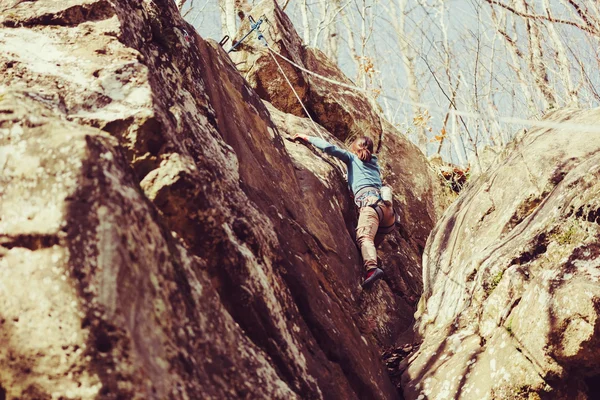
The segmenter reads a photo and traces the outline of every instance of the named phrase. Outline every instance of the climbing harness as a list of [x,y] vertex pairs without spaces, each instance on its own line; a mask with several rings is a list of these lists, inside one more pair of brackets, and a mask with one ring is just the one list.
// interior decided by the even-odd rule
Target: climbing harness
[[[267,18],[263,15],[258,21],[255,21],[252,16],[248,16],[251,24],[251,30],[235,43],[227,53],[234,51],[252,32],[256,31],[258,35],[257,38],[264,44],[273,60],[307,116],[311,122],[313,130],[321,139],[326,140],[313,119],[285,72],[281,65],[275,56],[276,55],[307,74],[314,76],[329,83],[360,92],[368,92],[368,90],[336,81],[313,72],[301,66],[274,50],[269,44],[260,30],[261,25]],[[391,188],[387,186],[383,186],[380,190],[373,188],[369,188],[362,193],[358,192],[355,202],[359,207],[370,206],[375,210],[380,221],[383,221],[383,215],[382,204],[386,206],[392,206],[392,195]],[[391,225],[378,228],[378,233],[387,234],[395,230],[396,211],[392,208],[394,211],[394,221]],[[336,164],[344,172],[344,165],[339,159],[333,158]],[[227,35],[221,40],[220,45],[223,46],[230,39]]]
[[360,208],[370,206],[377,206],[381,200],[380,190],[374,187],[367,187],[362,189],[361,189],[356,193],[355,198],[355,204]]
[[359,190],[356,194],[354,201],[358,208],[369,207],[373,208],[377,214],[379,221],[383,221],[384,215],[383,207],[392,207],[394,214],[394,222],[387,226],[379,226],[377,232],[379,234],[389,234],[395,230],[396,221],[396,213],[393,207],[392,190],[391,186],[384,185],[379,189],[372,187],[366,187]]
[[[266,41],[259,28],[264,21],[266,21],[266,17],[264,15],[259,18],[256,22],[252,16],[248,16],[249,22],[250,22],[251,30],[244,35],[241,39],[234,43],[230,49],[226,52],[229,53],[235,51],[238,46],[250,35],[255,31],[258,33],[258,39],[266,45]],[[229,35],[225,35],[219,43],[223,47],[230,38]]]

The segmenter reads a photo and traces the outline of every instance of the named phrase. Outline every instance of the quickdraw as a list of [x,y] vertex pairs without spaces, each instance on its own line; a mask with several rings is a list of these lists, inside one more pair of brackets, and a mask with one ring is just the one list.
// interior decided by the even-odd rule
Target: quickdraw
[[[226,52],[229,53],[235,51],[238,46],[251,34],[256,31],[258,35],[258,39],[266,45],[267,45],[266,41],[263,35],[259,29],[262,23],[266,21],[266,17],[264,15],[259,18],[256,22],[252,16],[248,16],[249,21],[251,25],[251,30],[247,33],[239,40],[232,45],[232,47]],[[222,46],[224,46],[230,38],[229,35],[225,35],[219,43]]]

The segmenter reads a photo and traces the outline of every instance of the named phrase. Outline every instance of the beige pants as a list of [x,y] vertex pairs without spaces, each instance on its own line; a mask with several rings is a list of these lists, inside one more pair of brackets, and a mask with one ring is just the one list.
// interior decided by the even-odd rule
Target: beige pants
[[356,237],[357,243],[360,248],[365,268],[369,270],[377,267],[377,255],[376,248],[383,240],[385,234],[391,231],[385,228],[394,226],[395,219],[393,207],[381,203],[380,206],[382,216],[381,221],[377,212],[374,208],[369,206],[360,208],[359,218],[356,230]]

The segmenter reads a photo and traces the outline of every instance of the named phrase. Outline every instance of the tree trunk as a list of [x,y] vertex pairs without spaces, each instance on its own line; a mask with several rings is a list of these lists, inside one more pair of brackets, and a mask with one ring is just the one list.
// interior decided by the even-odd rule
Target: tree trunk
[[358,77],[358,72],[360,69],[360,62],[359,57],[356,51],[356,42],[352,22],[349,17],[348,13],[344,11],[342,14],[342,21],[346,29],[347,37],[348,49],[352,59],[355,63],[357,72],[357,79]]
[[[541,35],[536,21],[526,18],[524,20],[529,41],[529,49],[528,60],[529,68],[534,78],[535,83],[542,94],[542,99],[545,109],[555,106],[557,102],[553,91],[549,84],[548,76],[546,68],[544,64],[542,47],[541,42]],[[528,13],[528,5],[525,0],[518,0],[515,5],[516,10],[524,13]]]
[[303,0],[300,4],[301,12],[302,16],[303,34],[304,43],[307,45],[311,44],[310,43],[310,28],[307,4],[307,0]]
[[[416,104],[421,102],[417,79],[415,69],[415,62],[416,54],[411,42],[412,37],[411,32],[407,32],[406,27],[406,8],[407,0],[398,0],[398,6],[397,8],[394,0],[390,6],[390,15],[392,19],[392,23],[397,37],[397,41],[401,57],[403,67],[406,77],[409,97],[412,103],[411,108],[414,117],[420,113],[420,107]],[[417,133],[417,143],[420,149],[426,154],[427,142],[427,138],[424,127],[416,127]]]
[[[220,0],[219,5],[219,12],[221,24],[221,28],[222,34],[223,37],[230,34],[229,33],[228,24],[226,11],[225,8],[224,0]],[[233,36],[231,36],[232,41],[233,40]]]
[[328,58],[337,63],[338,55],[338,36],[339,34],[337,26],[337,16],[340,12],[341,5],[339,0],[321,0],[326,2],[330,2],[333,6],[328,14],[327,21],[327,25],[324,30],[324,43],[323,47],[324,51]]
[[[509,34],[506,28],[508,24],[507,17],[505,14],[505,19],[506,23],[504,28],[502,27],[495,10],[492,7],[491,16],[497,30],[504,39],[512,61],[512,67],[518,79],[521,89],[521,90],[531,114],[536,114],[537,109],[533,100],[532,94],[529,88],[528,82],[523,73],[521,66],[521,59],[522,55],[516,44],[519,37],[512,38]],[[513,21],[513,29],[516,36],[517,34],[516,25]]]
[[236,13],[235,0],[224,0],[225,6],[225,11],[227,22],[227,30],[229,35],[233,38],[237,32],[236,21]]
[[[566,105],[575,106],[578,104],[577,94],[574,88],[570,73],[569,62],[566,55],[566,51],[562,41],[552,22],[548,22],[546,26],[553,44],[562,81],[565,88],[565,93]],[[544,13],[549,17],[551,17],[549,1],[547,0],[542,0],[542,5]]]
[[364,89],[368,88],[367,87],[367,75],[364,69],[364,65],[366,60],[366,46],[367,36],[366,32],[367,26],[367,11],[366,0],[362,0],[361,17],[361,48],[360,55],[361,61],[360,68],[358,72],[361,78],[361,84]]

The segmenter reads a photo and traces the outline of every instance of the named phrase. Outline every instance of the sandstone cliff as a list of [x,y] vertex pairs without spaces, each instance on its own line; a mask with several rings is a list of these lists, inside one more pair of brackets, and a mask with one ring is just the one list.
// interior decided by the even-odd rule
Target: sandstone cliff
[[[432,233],[425,250],[423,270],[424,290],[418,323],[419,331],[424,340],[420,350],[408,359],[408,368],[403,375],[404,393],[407,399],[592,399],[598,396],[600,322],[599,215],[598,211],[600,134],[558,127],[551,129],[534,129],[510,146],[513,148],[473,182],[447,211]],[[564,111],[555,112],[547,118],[549,122],[598,126],[600,111]]]
[[[353,82],[319,50],[304,45],[286,14],[271,0],[266,0],[259,3],[250,13],[256,17],[263,16],[262,32],[269,47],[314,74],[309,74],[279,57],[278,62],[311,116],[317,123],[342,142],[351,142],[354,137],[364,134],[372,137],[381,159],[384,181],[394,188],[400,231],[383,245],[383,263],[391,267],[386,280],[399,293],[412,297],[421,295],[421,255],[429,233],[451,198],[440,184],[440,180],[423,154],[394,127],[380,115],[374,102],[362,93],[320,78],[316,74],[353,87]],[[243,41],[239,51],[231,53],[236,66],[261,97],[275,108],[284,113],[306,118],[305,112],[263,42],[259,41],[256,34]],[[316,135],[308,121],[296,131],[310,135]],[[240,28],[239,38],[251,28],[247,19]],[[280,130],[290,133],[284,123],[278,123]]]
[[[398,395],[379,359],[380,347],[393,343],[411,325],[412,301],[421,292],[420,253],[441,209],[432,199],[437,188],[422,154],[377,116],[368,102],[352,93],[339,93],[307,79],[307,99],[325,137],[344,139],[357,131],[357,120],[381,137],[388,181],[396,190],[402,230],[386,242],[386,280],[367,294],[359,290],[362,268],[352,235],[356,216],[340,171],[329,159],[285,138],[308,129],[308,121],[265,88],[251,87],[218,44],[201,39],[181,17],[172,1],[88,0],[22,2],[13,0],[0,4],[0,333],[0,395],[7,398],[197,399],[258,398],[395,399]],[[347,79],[318,52],[307,50],[301,61],[337,79]],[[274,18],[289,23],[271,1],[266,3]],[[296,35],[289,26],[275,31],[293,42]]]

